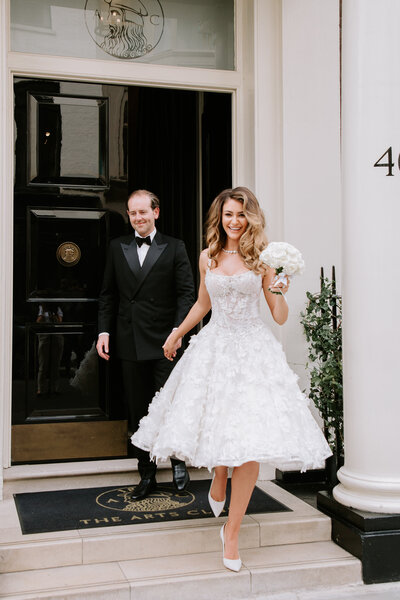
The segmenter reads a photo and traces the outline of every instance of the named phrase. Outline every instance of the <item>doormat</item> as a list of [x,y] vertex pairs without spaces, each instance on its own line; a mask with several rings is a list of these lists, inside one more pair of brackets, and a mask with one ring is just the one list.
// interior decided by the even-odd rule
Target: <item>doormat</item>
[[[126,486],[77,489],[43,492],[13,494],[23,534],[28,534],[140,523],[170,521],[205,518],[214,516],[208,502],[208,493],[211,480],[192,480],[184,492],[178,492],[172,483],[157,484],[157,489],[143,500],[133,501],[128,498],[135,486],[131,485]],[[246,514],[292,511],[257,487],[254,490]],[[221,516],[227,516],[230,496],[230,480],[228,480],[227,501]]]

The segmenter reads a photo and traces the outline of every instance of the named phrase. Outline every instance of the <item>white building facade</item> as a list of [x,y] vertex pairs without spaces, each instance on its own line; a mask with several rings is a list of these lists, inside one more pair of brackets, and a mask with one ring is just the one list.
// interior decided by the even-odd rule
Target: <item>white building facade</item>
[[[400,410],[396,401],[396,343],[400,328],[395,302],[397,297],[395,229],[399,213],[397,156],[396,137],[400,123],[396,108],[400,95],[400,83],[390,57],[397,56],[400,5],[394,0],[347,0],[343,5],[342,102],[343,167],[341,171],[341,8],[339,0],[238,0],[216,4],[205,1],[132,3],[131,21],[145,30],[149,49],[135,58],[115,58],[107,50],[92,24],[100,2],[44,1],[29,8],[16,0],[0,0],[0,114],[1,146],[0,153],[1,210],[0,225],[0,324],[1,338],[0,385],[0,449],[2,465],[0,480],[14,464],[36,462],[13,457],[13,402],[12,397],[13,285],[20,274],[13,266],[14,247],[19,243],[15,220],[14,186],[16,179],[14,108],[14,82],[23,80],[57,81],[102,86],[118,86],[191,91],[201,94],[225,94],[231,98],[231,186],[245,185],[254,191],[267,215],[269,240],[286,240],[301,249],[307,266],[305,274],[293,282],[289,295],[290,319],[283,329],[278,331],[292,368],[299,374],[302,388],[307,387],[307,349],[298,316],[305,307],[306,291],[318,291],[321,265],[328,274],[334,264],[344,297],[345,439],[345,464],[334,496],[340,505],[371,512],[400,513],[400,471],[396,430]],[[201,233],[202,207],[206,202],[198,179],[195,227]],[[390,167],[374,168],[374,164],[389,147],[392,151],[380,160]],[[55,96],[69,95],[61,86]],[[117,19],[120,4],[114,1],[115,13]],[[66,176],[74,166],[64,164]],[[31,150],[38,140],[30,135]],[[148,6],[148,15],[136,5]],[[334,502],[325,509],[335,513]],[[348,516],[340,516],[342,526]],[[370,240],[378,240],[371,249]]]

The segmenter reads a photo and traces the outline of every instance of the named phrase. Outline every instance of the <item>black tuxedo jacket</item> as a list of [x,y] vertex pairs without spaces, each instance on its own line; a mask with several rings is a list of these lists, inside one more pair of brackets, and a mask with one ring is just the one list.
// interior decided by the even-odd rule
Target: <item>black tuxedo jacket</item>
[[192,272],[184,243],[180,240],[164,235],[157,231],[142,266],[139,262],[134,233],[113,240],[110,244],[102,287],[99,299],[99,332],[110,332],[110,340],[119,358],[125,360],[152,360],[164,357],[162,346],[172,329],[180,324],[187,314],[194,302],[194,286]]

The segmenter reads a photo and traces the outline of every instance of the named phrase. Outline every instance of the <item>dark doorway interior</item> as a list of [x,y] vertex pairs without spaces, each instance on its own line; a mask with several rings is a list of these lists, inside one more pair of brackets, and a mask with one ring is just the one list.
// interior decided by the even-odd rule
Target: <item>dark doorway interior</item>
[[120,456],[126,455],[126,425],[118,365],[104,365],[97,357],[94,346],[97,335],[97,300],[109,240],[128,231],[124,202],[130,191],[140,188],[150,189],[161,198],[160,230],[185,241],[194,272],[197,276],[198,251],[202,246],[201,221],[217,192],[231,185],[231,95],[227,94],[130,86],[122,86],[17,78],[15,84],[16,163],[15,200],[13,387],[13,414],[12,459],[14,463]]
[[150,189],[161,197],[162,207],[159,223],[160,229],[185,241],[194,271],[197,274],[197,261],[199,246],[199,216],[203,221],[211,202],[221,190],[231,185],[231,94],[205,93],[201,92],[137,87],[130,87],[128,92],[129,102],[128,116],[129,126],[129,189]]

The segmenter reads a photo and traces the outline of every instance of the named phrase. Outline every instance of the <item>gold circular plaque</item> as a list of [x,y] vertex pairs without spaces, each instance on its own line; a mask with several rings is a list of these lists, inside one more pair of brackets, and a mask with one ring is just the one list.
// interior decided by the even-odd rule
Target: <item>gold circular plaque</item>
[[81,251],[79,247],[76,243],[72,242],[65,242],[60,244],[56,251],[56,255],[58,262],[64,266],[70,267],[74,266],[80,261],[81,255]]

